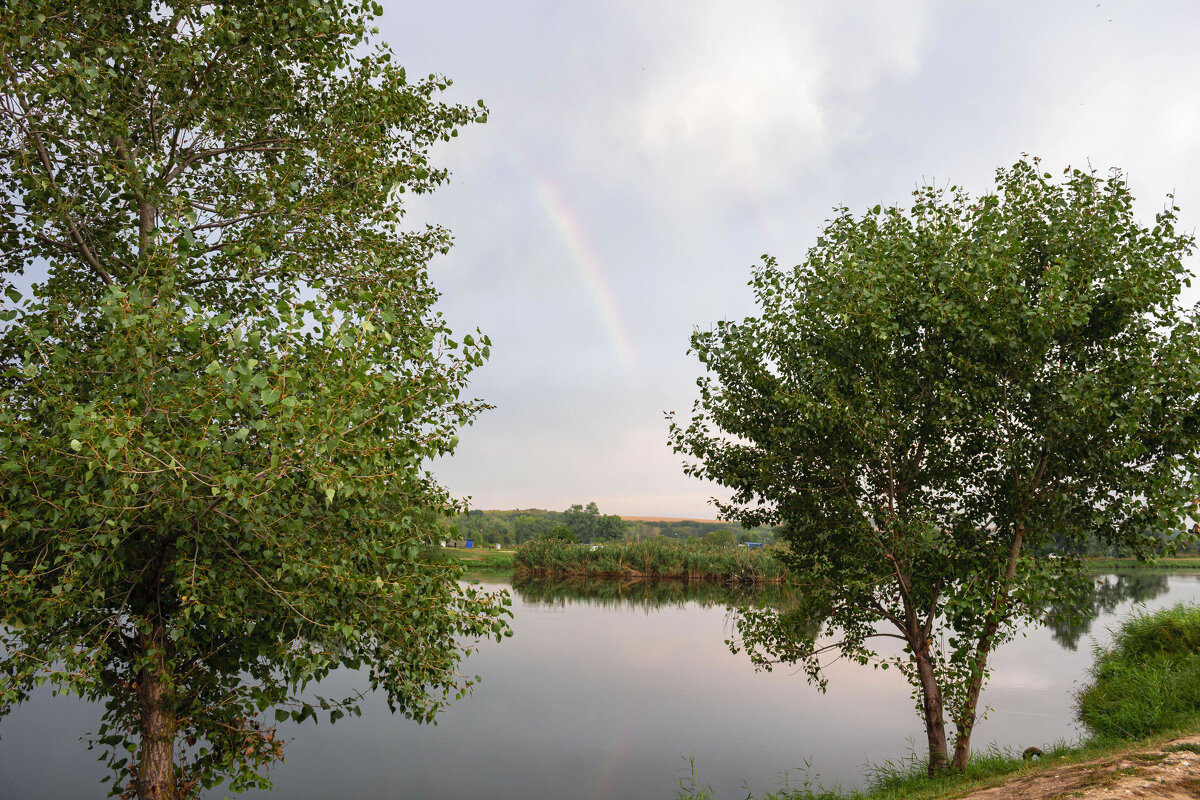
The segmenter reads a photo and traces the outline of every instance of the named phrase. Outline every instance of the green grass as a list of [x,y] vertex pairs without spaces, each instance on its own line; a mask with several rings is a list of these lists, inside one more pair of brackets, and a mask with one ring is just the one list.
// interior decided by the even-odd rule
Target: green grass
[[746,585],[781,582],[786,576],[786,570],[770,548],[748,548],[732,546],[712,546],[698,540],[681,541],[663,537],[656,537],[642,542],[608,543],[601,547],[573,544],[551,538],[535,539],[518,546],[514,558],[514,570],[517,575],[627,579],[642,578],[659,578],[717,582]]
[[425,556],[430,562],[461,567],[460,579],[473,583],[503,581],[512,581],[513,551],[481,548],[445,548],[434,546],[426,551]]
[[1098,738],[1137,739],[1168,729],[1190,724],[1200,720],[1200,606],[1181,604],[1171,608],[1132,616],[1114,634],[1111,646],[1097,651],[1095,663],[1091,670],[1092,682],[1078,697],[1080,718]]
[[443,548],[442,553],[449,560],[455,560],[469,571],[512,571],[514,554],[513,550],[500,550],[481,548]]
[[[781,778],[777,789],[761,796],[761,800],[929,800],[956,795],[962,792],[995,784],[1008,777],[1037,770],[1040,764],[1058,766],[1098,756],[1096,748],[1074,747],[1061,743],[1046,748],[1045,756],[1037,762],[1029,762],[1022,759],[1020,752],[994,749],[975,754],[964,772],[946,774],[933,778],[928,777],[925,757],[912,750],[904,759],[866,766],[866,786],[860,790],[845,790],[838,786],[824,787],[819,777],[806,767],[797,774],[785,773]],[[689,760],[692,773],[680,779],[679,800],[706,800],[715,796],[712,787],[702,781],[693,761]]]

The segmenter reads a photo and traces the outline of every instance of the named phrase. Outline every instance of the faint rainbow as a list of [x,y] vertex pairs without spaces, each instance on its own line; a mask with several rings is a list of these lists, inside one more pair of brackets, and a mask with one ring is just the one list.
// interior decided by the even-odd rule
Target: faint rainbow
[[627,367],[633,367],[636,361],[630,337],[622,320],[616,300],[605,279],[604,269],[590,247],[577,221],[553,185],[541,179],[535,173],[533,177],[535,192],[572,257],[572,261],[589,292],[622,364]]
[[619,359],[623,366],[630,369],[636,365],[635,351],[615,297],[606,280],[603,265],[590,246],[574,215],[553,184],[542,177],[517,148],[510,145],[508,149],[513,158],[532,181],[535,193],[547,216],[553,224],[593,302]]
[[587,795],[595,800],[616,796],[616,779],[625,769],[633,748],[633,731],[627,728],[624,735],[608,753],[604,761],[599,778],[593,790]]

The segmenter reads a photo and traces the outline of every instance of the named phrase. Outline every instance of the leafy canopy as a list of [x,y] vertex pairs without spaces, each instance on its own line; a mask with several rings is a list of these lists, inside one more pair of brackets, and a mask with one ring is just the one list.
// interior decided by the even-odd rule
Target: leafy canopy
[[[917,190],[911,208],[877,206],[860,217],[841,207],[801,265],[784,270],[766,256],[750,280],[760,313],[695,333],[690,346],[706,369],[690,422],[671,423],[672,446],[689,457],[685,471],[733,489],[730,503],[717,503],[723,517],[749,525],[781,523],[790,565],[805,584],[803,605],[790,613],[746,612],[741,634],[757,663],[800,662],[820,681],[821,655],[833,649],[864,662],[877,658],[875,636],[899,637],[906,651],[882,662],[899,666],[911,679],[930,734],[931,767],[946,762],[941,709],[946,702],[958,730],[956,760],[965,760],[989,652],[1022,625],[1036,621],[1082,582],[1070,545],[1092,537],[1147,557],[1196,498],[1200,371],[1196,314],[1178,303],[1193,238],[1177,231],[1173,202],[1147,227],[1135,220],[1132,199],[1123,177],[1069,169],[1058,181],[1029,159],[997,172],[995,192],[974,199],[958,188]],[[1069,549],[1050,556],[1052,543]]]
[[[117,792],[188,796],[228,778],[233,789],[266,784],[264,768],[282,755],[273,723],[327,709],[332,720],[357,709],[357,697],[314,700],[303,688],[339,667],[355,668],[401,712],[424,722],[472,683],[456,669],[474,636],[505,634],[506,600],[457,586],[455,572],[424,555],[451,502],[423,465],[455,448],[457,431],[484,406],[461,397],[469,372],[488,356],[490,342],[480,335],[455,340],[438,312],[425,264],[451,244],[443,228],[404,229],[401,195],[427,192],[447,179],[428,151],[487,112],[437,101],[445,78],[409,79],[387,48],[369,43],[372,2],[14,2],[0,16],[0,260],[7,301],[0,316],[0,653],[0,713],[46,679],[106,705],[96,742],[107,747]],[[29,298],[18,296],[13,281],[28,270],[37,279]]]

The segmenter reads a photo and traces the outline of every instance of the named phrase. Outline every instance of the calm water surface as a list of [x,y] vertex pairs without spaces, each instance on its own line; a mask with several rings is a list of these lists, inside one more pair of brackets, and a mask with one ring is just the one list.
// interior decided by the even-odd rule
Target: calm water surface
[[[744,656],[731,656],[724,643],[731,629],[724,605],[709,598],[571,597],[543,588],[514,592],[513,639],[486,643],[468,660],[465,671],[482,675],[483,683],[428,728],[389,714],[383,701],[365,703],[363,717],[328,725],[280,726],[287,740],[286,761],[274,770],[275,794],[247,793],[242,797],[311,800],[330,798],[488,798],[494,800],[538,798],[674,798],[688,756],[694,756],[702,781],[713,784],[719,799],[778,789],[782,776],[847,787],[861,784],[865,763],[905,757],[924,737],[907,687],[900,675],[838,662],[830,668],[828,693],[821,695],[790,669],[756,674]],[[1119,581],[1110,575],[1096,600],[1102,612],[1089,631],[1036,629],[998,651],[983,702],[992,709],[975,734],[977,749],[990,743],[1017,748],[1078,736],[1071,699],[1091,661],[1091,645],[1141,598],[1148,609],[1200,598],[1200,575],[1141,575]],[[43,691],[0,722],[0,800],[105,797],[104,771],[77,738],[97,725],[98,707]],[[322,686],[326,695],[354,685],[354,675],[344,674]]]

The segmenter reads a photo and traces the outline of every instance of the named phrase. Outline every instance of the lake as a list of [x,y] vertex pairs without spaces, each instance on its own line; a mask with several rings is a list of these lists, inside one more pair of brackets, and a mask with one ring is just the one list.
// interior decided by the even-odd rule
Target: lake
[[[687,594],[681,588],[581,591],[538,583],[514,592],[511,640],[484,643],[463,670],[484,681],[429,727],[391,716],[382,700],[365,702],[362,719],[281,726],[287,760],[273,771],[277,792],[240,795],[258,799],[395,798],[522,800],[528,798],[649,799],[673,798],[693,756],[702,781],[713,784],[719,799],[778,789],[785,771],[794,786],[803,781],[848,787],[862,783],[865,765],[922,754],[923,731],[906,684],[899,674],[841,662],[830,666],[828,692],[822,695],[791,669],[756,674],[745,655],[732,656],[724,643],[731,631],[725,606],[715,594]],[[992,709],[974,736],[977,751],[990,743],[1018,749],[1078,736],[1072,701],[1092,660],[1091,648],[1140,598],[1147,609],[1200,599],[1200,574],[1137,573],[1101,577],[1095,601],[1101,612],[1089,629],[1035,630],[998,650],[982,703]],[[104,771],[78,737],[96,726],[99,707],[41,691],[0,723],[0,799],[51,800],[105,796]],[[326,695],[355,684],[349,672],[324,683]]]

